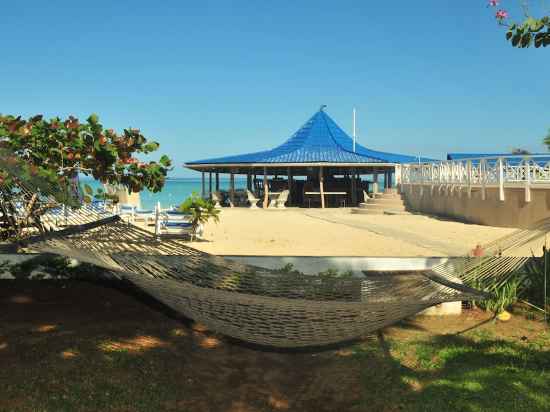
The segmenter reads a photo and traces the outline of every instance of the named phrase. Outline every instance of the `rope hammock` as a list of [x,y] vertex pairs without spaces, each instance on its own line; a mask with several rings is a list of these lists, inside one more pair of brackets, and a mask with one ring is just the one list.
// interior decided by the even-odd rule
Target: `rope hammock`
[[166,305],[220,333],[254,343],[279,347],[296,347],[326,345],[355,339],[440,303],[484,299],[488,297],[488,293],[466,286],[477,279],[495,278],[504,283],[508,274],[524,264],[528,258],[508,255],[513,249],[544,236],[550,225],[550,221],[545,221],[532,230],[521,230],[486,246],[484,257],[468,257],[439,265],[429,270],[347,277],[337,277],[288,273],[242,264],[190,248],[177,239],[159,239],[151,232],[123,221],[116,215],[101,215],[88,205],[72,206],[59,201],[54,186],[29,184],[11,163],[0,158],[0,170],[9,176],[0,183],[0,226],[8,235],[8,240],[24,245],[29,251],[62,255],[99,266],[136,285]]

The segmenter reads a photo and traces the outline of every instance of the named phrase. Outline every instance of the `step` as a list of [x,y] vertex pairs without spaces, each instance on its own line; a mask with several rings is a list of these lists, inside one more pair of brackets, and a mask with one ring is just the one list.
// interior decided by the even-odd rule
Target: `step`
[[399,198],[386,198],[382,197],[384,198],[368,199],[367,203],[370,204],[384,204],[391,205],[396,204],[400,205],[404,203],[403,199]]
[[388,210],[384,210],[383,214],[388,215],[411,215],[413,214],[409,212],[405,210],[405,211]]
[[351,210],[351,214],[372,214],[370,215],[376,214],[380,215],[384,214],[384,210],[377,210],[362,208],[352,208]]
[[373,203],[369,203],[360,205],[361,210],[362,209],[391,210],[405,210],[405,206],[403,204],[399,205],[395,204],[390,205]]

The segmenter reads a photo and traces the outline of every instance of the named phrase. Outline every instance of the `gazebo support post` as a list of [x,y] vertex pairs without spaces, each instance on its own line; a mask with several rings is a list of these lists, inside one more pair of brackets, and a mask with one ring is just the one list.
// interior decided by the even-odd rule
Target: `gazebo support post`
[[219,189],[219,174],[217,171],[215,174],[215,189],[218,193]]
[[202,184],[201,193],[201,197],[204,198],[205,196],[205,172],[201,172],[201,180]]
[[213,198],[212,197],[212,172],[209,172],[209,199]]
[[231,202],[230,206],[233,207],[234,207],[234,194],[235,190],[234,183],[234,172],[233,169],[230,173],[230,202]]
[[373,193],[377,193],[378,191],[378,174],[376,171],[373,175]]
[[320,166],[319,171],[319,176],[320,194],[321,204],[321,208],[325,208],[324,188],[323,166]]
[[351,201],[351,205],[356,207],[357,201],[357,188],[356,183],[357,185],[356,174],[356,170],[352,168],[350,178]]
[[250,191],[252,191],[252,183],[251,179],[252,177],[250,173],[251,172],[247,172],[247,189]]
[[268,186],[267,173],[267,169],[264,165],[263,172],[263,180],[264,194],[263,207],[265,210],[268,206],[269,190]]
[[292,174],[291,169],[289,166],[287,169],[288,188],[289,192],[288,201],[289,207],[292,203]]

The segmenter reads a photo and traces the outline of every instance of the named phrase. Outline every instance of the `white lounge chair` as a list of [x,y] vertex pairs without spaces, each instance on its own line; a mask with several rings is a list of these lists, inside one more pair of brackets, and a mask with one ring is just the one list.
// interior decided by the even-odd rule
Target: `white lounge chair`
[[258,208],[257,204],[260,200],[260,199],[255,197],[253,193],[248,190],[246,191],[247,195],[248,201],[250,204],[250,208],[252,209],[256,209]]
[[370,197],[366,191],[364,189],[363,191],[364,203],[368,203],[368,201],[370,198]]
[[124,204],[119,204],[118,209],[118,214],[121,218],[129,223],[130,223],[134,222],[135,218],[135,212],[136,208],[134,205]]
[[154,222],[155,218],[155,214],[153,210],[148,210],[136,209],[134,212],[134,220],[137,221],[142,221],[146,223],[147,224],[151,222]]
[[157,227],[158,229],[157,234],[166,235],[185,236],[189,236],[193,241],[197,238],[202,238],[204,231],[203,225],[199,223],[199,224],[195,230],[193,230],[193,225],[188,216],[187,218],[175,218],[177,219],[167,218],[165,214],[165,218],[161,220]]
[[288,200],[289,194],[289,190],[283,190],[276,200],[276,207],[279,208],[284,209],[285,207],[286,209],[285,204]]
[[217,209],[221,209],[222,208],[221,203],[222,198],[220,193],[218,192],[212,192],[212,201],[213,201],[215,205],[213,206]]

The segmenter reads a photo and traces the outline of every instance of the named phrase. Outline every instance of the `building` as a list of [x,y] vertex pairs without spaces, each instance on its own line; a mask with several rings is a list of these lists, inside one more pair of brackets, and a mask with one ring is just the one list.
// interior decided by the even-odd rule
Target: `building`
[[[363,191],[370,192],[377,191],[380,182],[386,190],[396,185],[396,170],[401,164],[429,160],[416,157],[371,150],[355,142],[324,110],[324,105],[295,133],[286,142],[270,150],[187,162],[184,167],[202,172],[203,195],[213,193],[212,179],[214,175],[214,190],[219,191],[219,175],[223,173],[230,175],[230,189],[228,195],[234,205],[235,194],[234,175],[247,175],[247,189],[262,199],[264,207],[269,203],[270,193],[290,190],[288,204],[294,206],[354,206],[363,200]],[[205,182],[208,173],[208,191]]]

